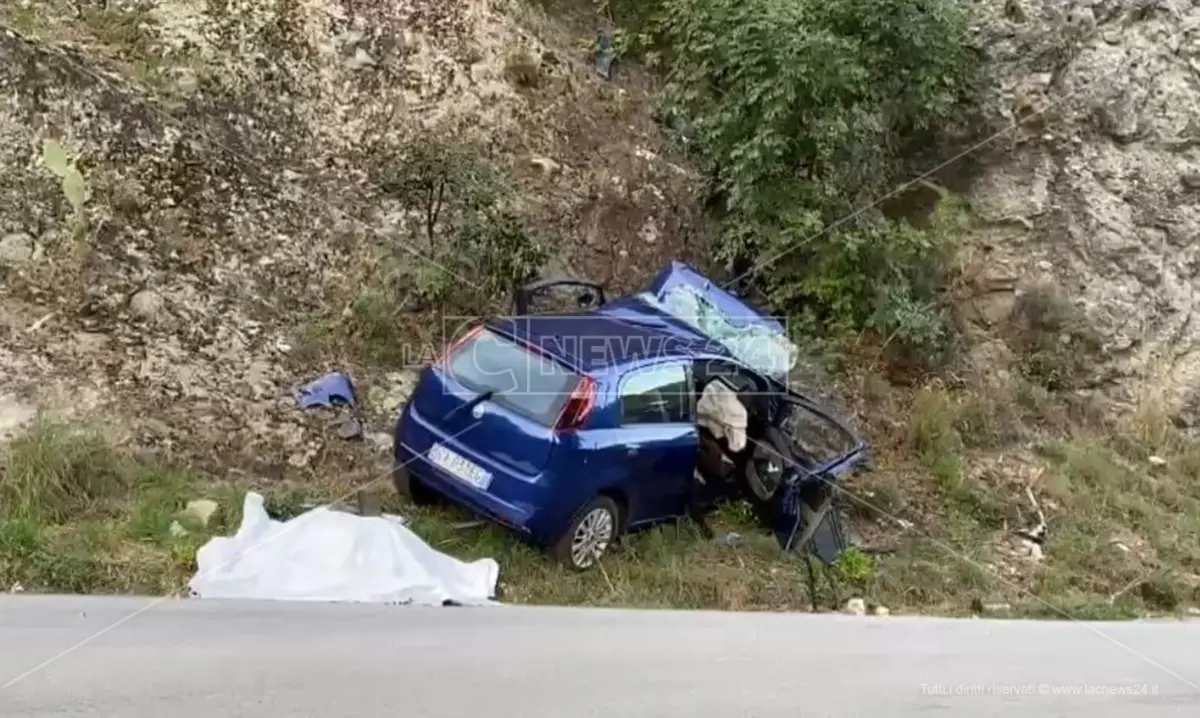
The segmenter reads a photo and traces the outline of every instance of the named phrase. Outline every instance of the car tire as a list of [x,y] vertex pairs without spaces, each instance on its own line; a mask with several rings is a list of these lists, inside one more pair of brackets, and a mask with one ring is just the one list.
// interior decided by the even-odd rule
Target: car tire
[[774,427],[768,427],[762,440],[755,441],[755,445],[750,452],[745,468],[746,480],[754,496],[761,501],[769,501],[780,487],[782,477],[791,453],[790,442],[782,432]]
[[585,505],[575,514],[567,528],[551,547],[551,555],[560,563],[573,570],[584,571],[594,567],[619,538],[621,526],[622,513],[618,503],[608,496],[597,496]]
[[393,483],[398,494],[417,506],[425,506],[437,503],[437,495],[426,486],[404,465],[393,468]]

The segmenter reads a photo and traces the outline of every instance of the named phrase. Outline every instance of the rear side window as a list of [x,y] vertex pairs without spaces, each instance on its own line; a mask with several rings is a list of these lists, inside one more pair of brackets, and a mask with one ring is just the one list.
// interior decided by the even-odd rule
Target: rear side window
[[546,426],[553,424],[580,376],[556,362],[490,330],[484,329],[461,344],[448,359],[445,371],[454,380],[476,393],[494,392],[491,401]]
[[691,421],[690,390],[687,372],[683,366],[678,364],[669,364],[645,368],[630,374],[620,386],[621,425],[657,423],[678,423]]

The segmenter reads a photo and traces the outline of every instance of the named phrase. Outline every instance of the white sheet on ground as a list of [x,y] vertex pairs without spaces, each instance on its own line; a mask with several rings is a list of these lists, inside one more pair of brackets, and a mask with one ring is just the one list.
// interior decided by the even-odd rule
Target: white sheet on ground
[[722,380],[716,378],[705,386],[697,403],[697,423],[706,428],[717,438],[725,438],[731,451],[740,452],[745,446],[748,417],[746,407],[739,399],[737,393]]
[[199,598],[244,598],[301,601],[321,601],[442,605],[449,601],[464,605],[487,605],[495,594],[499,569],[493,558],[466,563],[434,550],[394,516],[366,517],[324,508],[314,509],[285,522],[269,519],[261,496],[251,492],[245,498],[241,525],[233,538],[215,537],[198,550],[198,571],[188,584]]

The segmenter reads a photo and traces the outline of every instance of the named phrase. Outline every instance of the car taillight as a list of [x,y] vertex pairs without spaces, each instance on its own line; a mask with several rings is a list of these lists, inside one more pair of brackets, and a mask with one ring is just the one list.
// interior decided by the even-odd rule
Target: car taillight
[[596,386],[594,380],[589,377],[582,377],[573,390],[560,413],[555,425],[556,431],[569,431],[577,429],[583,426],[591,412],[594,403]]
[[473,328],[463,336],[446,346],[442,353],[433,363],[436,366],[443,366],[448,359],[453,355],[455,351],[465,343],[478,335],[485,328],[482,324]]

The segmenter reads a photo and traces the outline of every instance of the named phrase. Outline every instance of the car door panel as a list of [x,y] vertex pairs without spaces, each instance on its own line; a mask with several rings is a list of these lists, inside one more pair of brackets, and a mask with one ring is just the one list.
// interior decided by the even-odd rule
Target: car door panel
[[698,455],[698,434],[694,426],[686,424],[665,424],[652,426],[622,427],[590,432],[588,453],[595,458],[594,468],[604,474],[600,489],[614,490],[623,495],[627,502],[627,526],[635,526],[681,515],[685,512],[688,486]]
[[616,385],[612,398],[613,425],[599,450],[606,464],[620,466],[615,471],[620,477],[617,483],[628,498],[628,526],[643,524],[680,515],[685,512],[688,492],[699,453],[699,435],[695,425],[690,363],[678,359],[645,366],[630,372]]
[[620,430],[634,435],[625,443],[630,490],[637,492],[640,498],[636,511],[631,510],[629,518],[631,525],[655,521],[685,514],[687,492],[697,460],[699,447],[698,432],[692,424],[666,424]]

